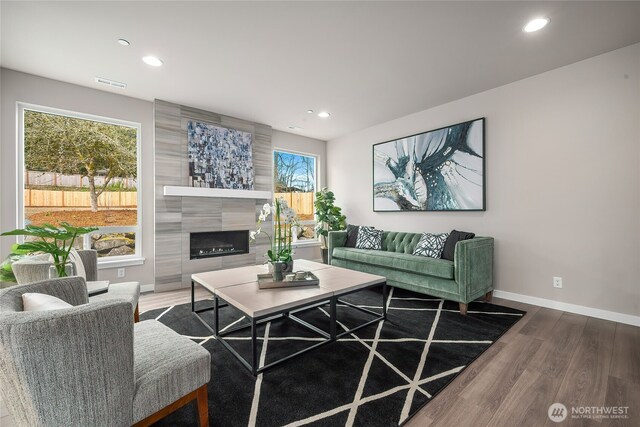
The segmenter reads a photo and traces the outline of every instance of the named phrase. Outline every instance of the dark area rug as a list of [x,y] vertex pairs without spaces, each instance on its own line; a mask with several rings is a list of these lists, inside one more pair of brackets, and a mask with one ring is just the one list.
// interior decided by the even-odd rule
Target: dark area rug
[[[388,320],[382,324],[373,324],[339,340],[290,360],[254,377],[210,333],[191,313],[189,303],[142,313],[141,320],[155,319],[202,345],[212,353],[211,378],[208,389],[210,426],[282,426],[286,425],[341,426],[391,426],[403,423],[422,407],[524,315],[522,311],[483,302],[471,302],[467,316],[459,315],[458,304],[394,288],[389,301]],[[276,319],[259,328],[260,346],[258,352],[267,363],[317,342],[320,338],[311,331],[287,319]],[[177,426],[198,425],[195,404],[190,404],[155,424],[159,426]],[[338,306],[338,321],[348,329],[371,319],[367,314],[346,306]],[[345,300],[378,311],[382,300],[380,291],[368,290],[348,296]],[[326,331],[329,327],[328,307],[318,307],[296,314],[302,319]],[[248,358],[250,353],[249,329],[231,334],[229,341],[236,350]],[[220,309],[221,327],[246,320],[240,312],[231,307]],[[212,324],[212,311],[201,315]],[[210,305],[212,301],[200,301],[197,308]]]

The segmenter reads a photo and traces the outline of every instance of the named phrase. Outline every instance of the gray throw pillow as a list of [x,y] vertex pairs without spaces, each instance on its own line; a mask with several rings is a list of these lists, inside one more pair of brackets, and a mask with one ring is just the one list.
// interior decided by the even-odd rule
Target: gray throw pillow
[[383,230],[378,230],[373,227],[360,226],[358,232],[356,244],[355,248],[364,249],[369,249],[380,250],[382,245],[382,238]]
[[359,226],[348,224],[346,229],[347,237],[345,245],[345,247],[349,247],[354,248],[356,247],[357,238],[359,229]]
[[412,255],[424,256],[438,259],[440,258],[446,241],[449,233],[436,234],[428,233],[423,233]]
[[465,240],[474,238],[476,234],[468,232],[452,230],[447,238],[443,249],[441,258],[446,259],[452,261],[454,260],[455,248],[457,242]]

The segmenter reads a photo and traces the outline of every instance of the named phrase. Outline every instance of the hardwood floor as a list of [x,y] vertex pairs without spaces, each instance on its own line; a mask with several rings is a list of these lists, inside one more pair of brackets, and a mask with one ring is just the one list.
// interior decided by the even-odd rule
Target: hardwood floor
[[[578,426],[640,426],[640,328],[550,309],[494,298],[493,303],[528,311],[525,316],[438,395],[405,424],[407,427],[432,426]],[[555,402],[563,403],[571,412],[571,406],[628,406],[628,418],[611,420],[571,419],[571,415],[561,424],[553,423],[547,416],[548,407]],[[140,312],[190,302],[190,289],[169,292],[142,295],[140,299]],[[0,404],[0,426],[5,427],[13,426],[12,421]],[[205,290],[197,289],[197,299],[210,296]]]
[[[440,426],[544,426],[561,425],[574,426],[597,425],[640,426],[640,328],[603,320],[494,298],[494,303],[526,310],[528,314],[407,423],[408,427],[431,425]],[[571,406],[628,406],[628,419],[600,420],[568,418],[560,424],[553,423],[547,416],[548,407],[555,402],[563,403],[571,412]]]

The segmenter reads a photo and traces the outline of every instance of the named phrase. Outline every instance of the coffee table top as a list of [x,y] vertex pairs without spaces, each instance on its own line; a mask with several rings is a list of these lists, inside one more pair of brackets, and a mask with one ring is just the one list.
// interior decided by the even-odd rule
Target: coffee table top
[[222,270],[218,270],[194,274],[191,277],[193,281],[201,285],[212,292],[219,288],[238,285],[244,283],[255,282],[257,274],[263,274],[268,272],[268,267],[264,264]]
[[[217,289],[229,286],[233,286],[245,283],[256,282],[256,278],[257,274],[263,274],[268,272],[268,266],[263,264],[222,270],[218,270],[194,274],[191,275],[192,280],[201,285],[213,293]],[[299,260],[294,260],[294,271],[300,270],[309,271],[317,271],[323,269],[334,268],[328,265],[308,260],[301,259]]]
[[325,300],[329,300],[333,295],[333,291],[321,287],[311,286],[296,288],[259,289],[258,282],[253,282],[216,289],[215,294],[230,304],[239,309],[249,316],[254,318],[277,313],[289,309]]
[[318,277],[320,282],[319,286],[332,291],[336,295],[341,295],[376,284],[381,284],[387,281],[385,277],[335,266],[331,266],[330,268],[314,271],[314,274]]
[[251,317],[260,317],[283,311],[292,308],[330,299],[333,295],[340,295],[385,282],[385,277],[328,265],[306,260],[294,260],[294,271],[300,270],[311,271],[320,279],[320,285],[288,288],[259,289],[256,275],[268,272],[268,267],[264,265],[251,266],[193,274],[191,279]]

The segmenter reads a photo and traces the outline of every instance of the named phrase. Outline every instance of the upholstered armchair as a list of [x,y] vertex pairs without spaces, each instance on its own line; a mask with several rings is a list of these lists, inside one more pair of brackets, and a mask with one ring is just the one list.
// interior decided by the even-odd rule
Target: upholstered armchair
[[[144,426],[149,425],[193,400],[197,400],[200,426],[208,426],[207,386],[210,378],[210,353],[205,349],[153,319],[133,324],[129,303],[118,299],[88,302],[85,280],[76,276],[14,286],[0,291],[0,387],[3,398],[18,425],[23,426]],[[29,292],[49,294],[71,304],[71,308],[42,311],[23,311],[22,294]]]
[[[49,255],[46,254],[29,257],[17,262],[12,265],[12,270],[19,284],[27,284],[48,279],[49,272],[49,268],[52,264],[49,259]],[[139,318],[138,301],[140,293],[140,286],[138,282],[111,283],[107,292],[105,293],[89,297],[89,301],[94,302],[114,299],[114,298],[127,300],[131,304],[134,315],[134,320],[137,322]],[[97,260],[97,252],[94,250],[79,250],[78,252],[84,266],[87,281],[94,281],[98,280]]]

